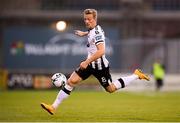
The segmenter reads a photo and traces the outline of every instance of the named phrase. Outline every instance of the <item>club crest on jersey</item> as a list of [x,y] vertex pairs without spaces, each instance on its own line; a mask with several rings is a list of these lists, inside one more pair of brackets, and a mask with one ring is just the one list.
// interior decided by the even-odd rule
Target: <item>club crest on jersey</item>
[[99,34],[99,31],[95,31],[95,34]]

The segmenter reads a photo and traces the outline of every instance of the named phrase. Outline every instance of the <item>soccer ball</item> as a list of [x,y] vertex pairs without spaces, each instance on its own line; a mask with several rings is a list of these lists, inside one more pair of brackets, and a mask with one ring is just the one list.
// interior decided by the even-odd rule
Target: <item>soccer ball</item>
[[65,75],[61,73],[55,73],[52,77],[51,76],[52,84],[57,87],[61,87],[63,84],[64,86],[67,81],[67,79]]

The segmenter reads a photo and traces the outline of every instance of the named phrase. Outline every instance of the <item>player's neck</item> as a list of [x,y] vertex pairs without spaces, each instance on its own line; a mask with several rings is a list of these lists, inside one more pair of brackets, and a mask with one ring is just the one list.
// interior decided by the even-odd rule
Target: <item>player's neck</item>
[[91,27],[87,30],[91,30],[94,29],[97,25],[97,23],[95,24]]

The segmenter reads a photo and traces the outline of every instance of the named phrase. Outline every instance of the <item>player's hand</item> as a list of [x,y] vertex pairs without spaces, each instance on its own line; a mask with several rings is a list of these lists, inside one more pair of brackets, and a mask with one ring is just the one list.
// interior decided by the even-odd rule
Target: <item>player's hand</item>
[[86,69],[88,65],[89,64],[85,61],[84,61],[80,63],[80,68],[82,69]]
[[87,35],[88,33],[89,32],[84,32],[79,30],[75,30],[75,34],[82,37],[83,36]]

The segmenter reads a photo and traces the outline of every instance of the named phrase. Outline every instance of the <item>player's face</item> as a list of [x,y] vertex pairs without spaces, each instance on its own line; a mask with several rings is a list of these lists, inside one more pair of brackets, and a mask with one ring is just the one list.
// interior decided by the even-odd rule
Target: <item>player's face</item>
[[90,29],[94,28],[96,25],[96,21],[93,16],[93,14],[85,14],[84,17],[84,21],[87,28]]

